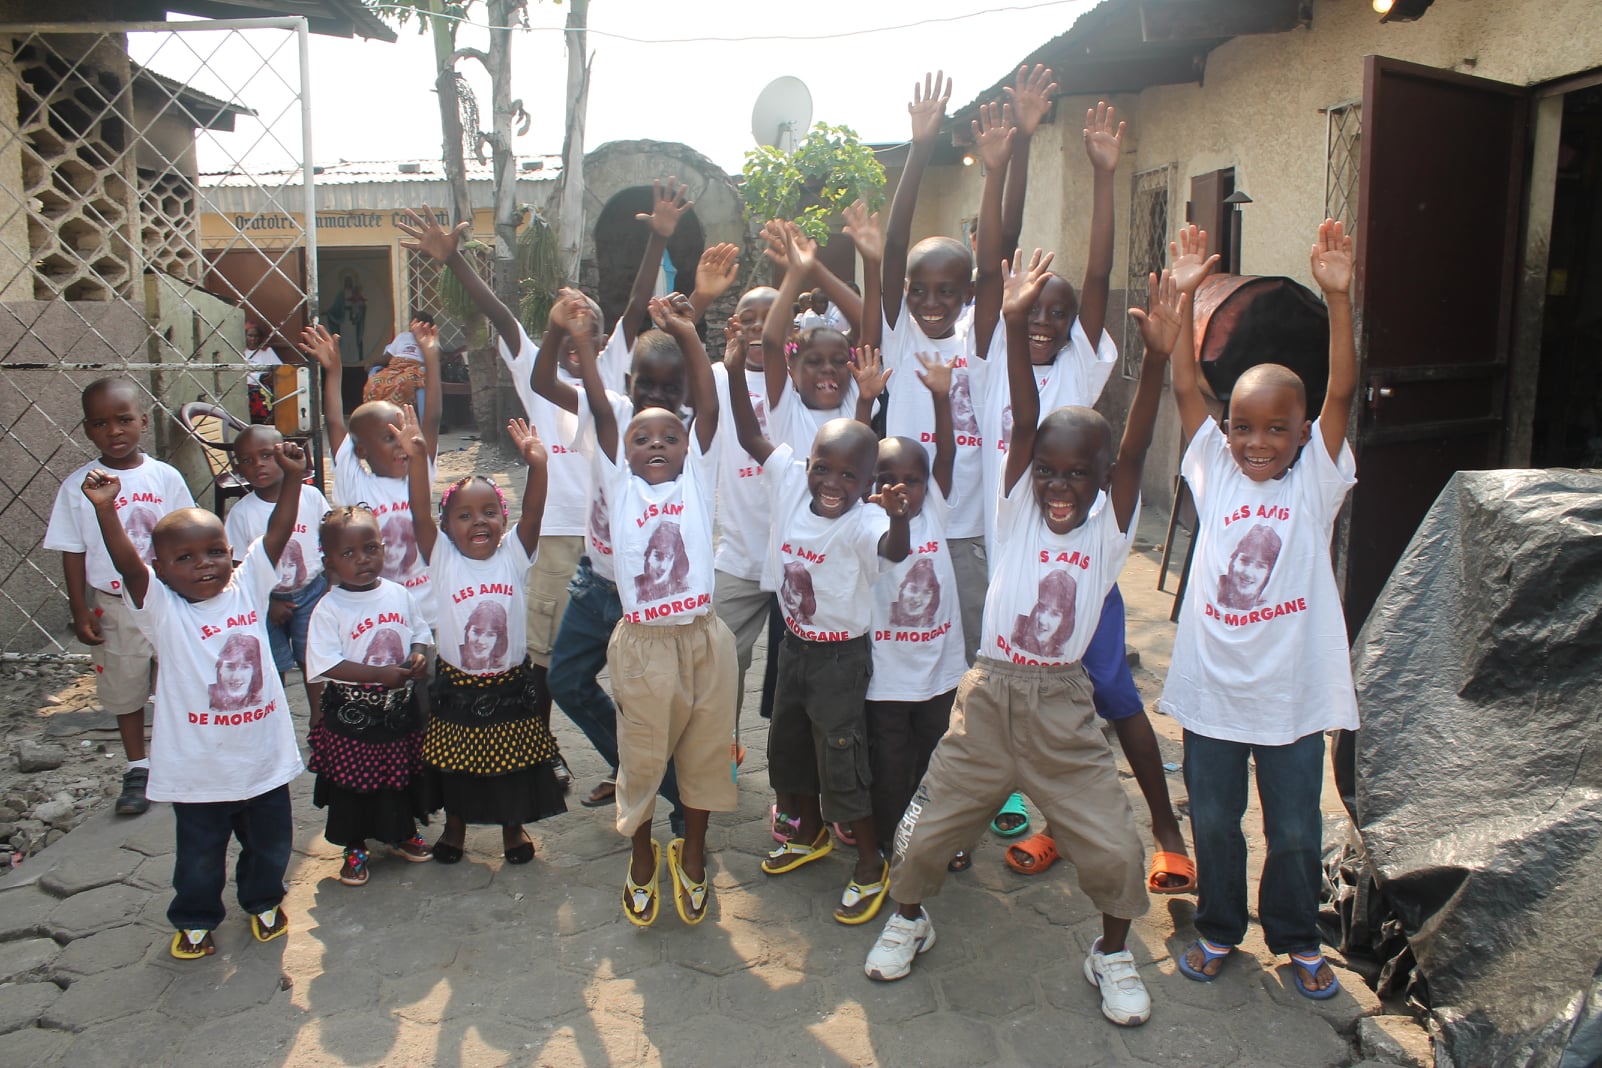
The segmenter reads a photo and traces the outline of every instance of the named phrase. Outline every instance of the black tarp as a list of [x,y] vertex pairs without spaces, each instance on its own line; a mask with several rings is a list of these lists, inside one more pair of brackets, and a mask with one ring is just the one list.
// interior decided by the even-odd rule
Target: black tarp
[[1428,989],[1443,1048],[1456,1066],[1507,1065],[1573,1068],[1602,1062],[1602,608],[1602,473],[1553,470],[1459,472],[1442,492],[1404,554],[1354,644],[1354,676],[1364,724],[1357,743],[1357,822],[1359,834],[1383,893],[1398,914]]

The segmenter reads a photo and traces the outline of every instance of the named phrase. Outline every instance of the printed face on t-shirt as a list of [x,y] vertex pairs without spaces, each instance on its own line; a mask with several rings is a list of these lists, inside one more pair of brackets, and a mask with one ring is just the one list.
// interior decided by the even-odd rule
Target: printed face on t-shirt
[[125,529],[140,559],[148,563],[154,559],[152,543],[155,525],[159,517],[150,509],[135,505],[129,507],[123,521]]
[[227,640],[218,656],[216,682],[208,687],[211,710],[228,712],[255,708],[262,703],[264,681],[261,644],[257,636],[246,634],[234,634]]
[[385,559],[383,577],[399,581],[406,577],[417,562],[418,552],[414,528],[408,513],[394,513],[382,520],[381,529],[385,546]]
[[464,631],[464,639],[459,650],[463,670],[477,672],[501,670],[507,653],[509,628],[506,610],[501,603],[485,602],[477,605],[469,616]]
[[286,544],[277,568],[278,589],[293,590],[298,589],[306,584],[307,567],[302,550],[298,541],[292,537]]
[[1030,309],[1028,321],[1028,336],[1031,365],[1042,366],[1051,364],[1066,342],[1078,310],[1078,302],[1072,286],[1065,278],[1053,273],[1048,278],[1035,302]]
[[1065,570],[1051,570],[1041,579],[1036,603],[1028,615],[1017,616],[1011,638],[1013,646],[1023,652],[1046,657],[1062,656],[1075,626],[1076,579]]
[[978,423],[971,395],[968,372],[959,369],[952,372],[949,397],[954,431],[962,434],[977,435],[979,431]]
[[385,569],[386,551],[376,518],[369,511],[359,510],[336,520],[332,517],[321,529],[324,567],[344,589],[356,591],[370,590],[376,586]]
[[782,581],[779,593],[781,602],[788,616],[800,625],[811,626],[815,617],[817,608],[815,594],[811,576],[802,563],[794,561],[784,563]]
[[687,591],[689,587],[690,564],[679,523],[664,520],[655,527],[646,545],[643,572],[635,577],[636,598],[642,603],[659,601]]
[[1220,606],[1238,609],[1249,609],[1263,605],[1267,583],[1282,548],[1282,542],[1278,534],[1267,524],[1258,524],[1247,531],[1230,557],[1227,573],[1219,578],[1217,601]]
[[849,345],[844,335],[827,327],[818,327],[805,334],[796,353],[790,359],[790,375],[804,407],[815,410],[831,410],[839,407],[851,378]]
[[900,582],[896,598],[890,605],[890,621],[892,625],[919,628],[929,627],[934,624],[940,601],[939,581],[933,562],[928,559],[918,559]]
[[384,627],[374,632],[367,650],[363,658],[364,663],[374,666],[390,666],[402,663],[407,657],[405,641],[401,633],[391,627]]

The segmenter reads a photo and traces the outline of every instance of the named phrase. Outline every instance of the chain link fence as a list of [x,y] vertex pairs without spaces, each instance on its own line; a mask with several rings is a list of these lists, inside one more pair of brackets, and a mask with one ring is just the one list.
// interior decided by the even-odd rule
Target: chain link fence
[[214,460],[178,418],[183,404],[203,400],[248,420],[248,391],[263,367],[247,358],[246,321],[266,325],[264,344],[293,359],[292,338],[316,313],[316,238],[309,183],[264,188],[266,203],[291,222],[291,236],[255,243],[248,224],[227,240],[202,241],[200,219],[212,209],[198,174],[228,170],[242,177],[305,166],[309,159],[306,22],[298,18],[187,22],[72,24],[0,24],[0,364],[7,386],[0,400],[0,656],[40,658],[74,653],[60,554],[41,547],[57,488],[96,453],[82,432],[79,393],[90,380],[114,374],[134,381],[142,391],[152,419],[143,448],[182,470],[198,503],[211,503]]

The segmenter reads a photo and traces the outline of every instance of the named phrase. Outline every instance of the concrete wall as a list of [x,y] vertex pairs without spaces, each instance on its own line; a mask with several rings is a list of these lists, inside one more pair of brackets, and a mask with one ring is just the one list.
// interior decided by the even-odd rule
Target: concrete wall
[[[1109,328],[1120,342],[1132,174],[1169,164],[1178,166],[1169,215],[1174,227],[1182,222],[1191,176],[1233,166],[1237,187],[1254,198],[1243,218],[1243,274],[1288,276],[1311,286],[1307,252],[1325,207],[1326,108],[1361,98],[1364,55],[1376,54],[1520,85],[1530,85],[1602,66],[1602,5],[1592,0],[1552,0],[1538,5],[1472,0],[1435,4],[1415,23],[1382,24],[1368,3],[1351,0],[1315,0],[1310,28],[1234,39],[1210,54],[1203,84],[1164,86],[1110,98],[1129,124],[1117,187],[1118,225]],[[1057,268],[1077,284],[1087,242],[1090,174],[1081,145],[1082,116],[1095,97],[1066,97],[1059,100],[1054,123],[1040,128],[1033,141],[1023,240],[1058,252]],[[978,164],[933,168],[926,178],[915,218],[915,238],[937,233],[960,237],[960,221],[977,211],[982,178]],[[1153,502],[1166,502],[1179,455],[1171,403],[1166,400],[1147,470],[1146,493]],[[1120,420],[1134,383],[1115,374],[1099,407]]]

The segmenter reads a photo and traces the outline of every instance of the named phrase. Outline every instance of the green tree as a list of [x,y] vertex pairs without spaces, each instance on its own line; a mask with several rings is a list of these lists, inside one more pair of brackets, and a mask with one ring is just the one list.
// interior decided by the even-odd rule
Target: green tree
[[789,155],[770,145],[746,151],[743,192],[748,220],[760,222],[773,218],[793,219],[807,235],[822,243],[828,241],[830,217],[859,198],[865,201],[872,212],[884,205],[885,171],[873,152],[850,127],[817,123]]

